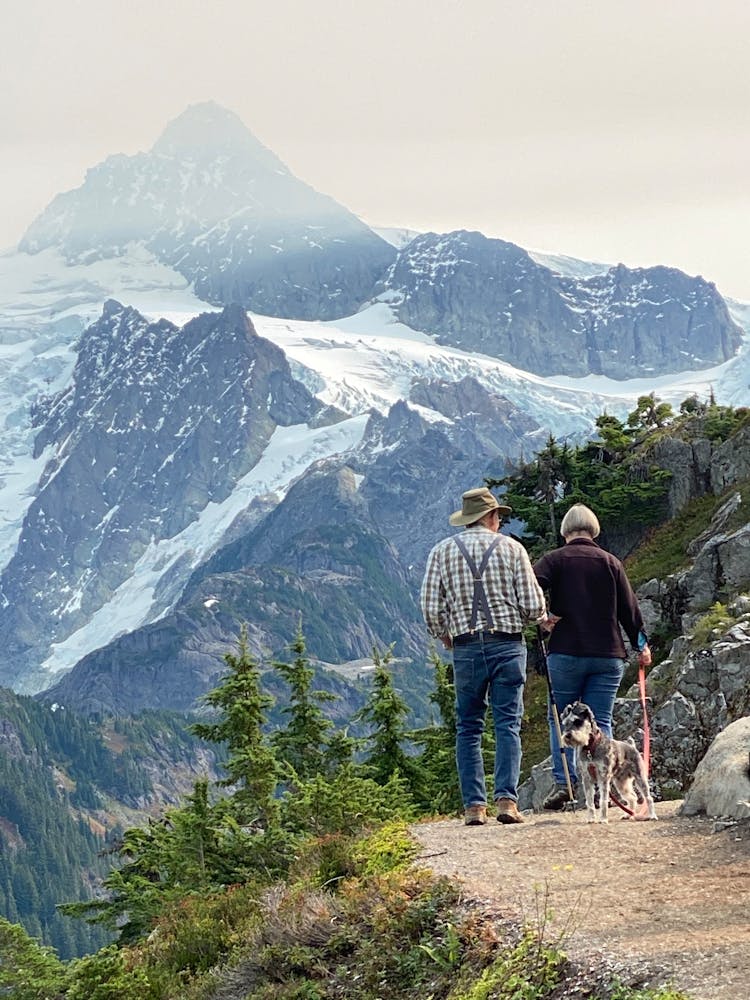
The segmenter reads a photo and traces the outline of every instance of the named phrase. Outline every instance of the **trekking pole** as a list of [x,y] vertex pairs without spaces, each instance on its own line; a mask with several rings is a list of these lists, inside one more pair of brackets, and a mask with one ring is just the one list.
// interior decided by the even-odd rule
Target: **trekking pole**
[[547,686],[549,699],[551,706],[566,782],[570,802],[575,803],[575,797],[573,793],[567,758],[562,740],[562,733],[548,666],[546,647],[541,626],[537,624],[537,633],[545,679]]

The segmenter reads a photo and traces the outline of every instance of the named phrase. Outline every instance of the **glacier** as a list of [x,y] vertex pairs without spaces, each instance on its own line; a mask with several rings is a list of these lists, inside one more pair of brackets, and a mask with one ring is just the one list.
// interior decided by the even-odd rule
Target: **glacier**
[[[675,405],[692,392],[706,398],[711,390],[720,404],[747,405],[750,400],[750,303],[729,302],[732,317],[746,332],[739,352],[726,363],[704,371],[622,381],[591,375],[580,378],[535,375],[488,356],[439,345],[431,334],[418,332],[397,321],[387,300],[373,301],[351,316],[329,321],[290,320],[249,313],[257,332],[284,350],[294,374],[322,402],[338,409],[346,418],[333,426],[277,428],[260,461],[221,504],[210,504],[182,533],[156,542],[142,555],[132,575],[83,627],[52,648],[42,668],[52,676],[73,666],[81,657],[127,631],[157,619],[172,607],[189,572],[221,544],[234,519],[255,497],[268,495],[277,503],[292,483],[314,462],[357,449],[371,411],[385,414],[397,401],[407,399],[414,378],[442,379],[451,382],[470,376],[490,391],[502,394],[558,438],[576,439],[589,432],[601,411],[624,417],[640,395],[652,392]],[[186,279],[136,244],[120,256],[84,264],[68,264],[59,251],[50,248],[34,255],[13,251],[0,256],[0,567],[6,566],[15,551],[21,526],[49,455],[34,456],[34,405],[67,386],[76,360],[76,342],[84,328],[99,316],[104,300],[114,298],[139,310],[149,321],[163,318],[181,327],[197,315],[216,310],[196,296]],[[426,419],[445,421],[444,415],[419,407]]]

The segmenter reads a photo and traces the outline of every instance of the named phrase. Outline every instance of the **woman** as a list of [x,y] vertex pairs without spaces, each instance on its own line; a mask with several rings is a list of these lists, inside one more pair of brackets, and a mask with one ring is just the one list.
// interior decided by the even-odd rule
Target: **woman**
[[[601,529],[596,515],[584,504],[576,504],[565,514],[560,531],[566,545],[540,558],[533,568],[542,589],[548,593],[548,616],[542,627],[550,630],[548,662],[550,681],[558,713],[574,701],[582,701],[592,709],[598,725],[607,736],[612,737],[612,712],[617,691],[622,678],[626,653],[620,625],[638,654],[639,664],[644,667],[651,665],[651,656],[638,603],[620,561],[595,543]],[[550,704],[548,715],[555,787],[543,802],[543,809],[560,810],[569,799],[562,759]],[[572,751],[567,750],[571,781],[576,781]]]

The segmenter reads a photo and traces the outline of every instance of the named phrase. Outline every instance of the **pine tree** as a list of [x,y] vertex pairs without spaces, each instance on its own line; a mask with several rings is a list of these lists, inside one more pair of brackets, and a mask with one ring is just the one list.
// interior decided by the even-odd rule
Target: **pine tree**
[[275,795],[280,775],[278,762],[264,735],[263,728],[267,721],[267,712],[274,700],[261,691],[258,665],[248,649],[247,629],[242,627],[237,654],[229,652],[224,657],[230,669],[215,688],[204,697],[205,701],[219,710],[219,721],[212,723],[196,723],[190,727],[192,732],[204,740],[227,744],[228,756],[224,766],[228,777],[219,783],[227,787],[236,786],[232,800],[239,821],[266,828],[273,823],[278,814],[278,806]]
[[286,727],[277,731],[272,738],[272,743],[280,760],[290,765],[296,776],[303,780],[325,771],[330,730],[334,727],[332,722],[326,718],[321,708],[321,704],[335,700],[336,696],[328,692],[311,690],[315,671],[309,666],[301,623],[290,648],[296,655],[292,663],[274,662],[273,666],[282,676],[290,687],[289,703],[281,712],[289,718]]
[[38,1000],[62,996],[66,970],[51,948],[42,946],[28,935],[22,927],[0,918],[0,995],[19,1000]]
[[373,658],[375,665],[371,693],[365,705],[356,716],[356,720],[367,724],[372,728],[367,740],[370,748],[364,762],[365,773],[372,777],[379,785],[386,785],[396,774],[404,778],[415,799],[419,798],[423,776],[416,760],[407,756],[402,746],[407,738],[403,723],[408,713],[408,706],[395,690],[389,667],[392,657],[392,647],[382,655],[377,649],[373,650]]
[[423,796],[418,804],[424,810],[431,813],[446,813],[458,811],[462,807],[455,756],[456,727],[455,694],[452,664],[442,660],[433,648],[430,658],[434,668],[435,686],[429,697],[430,701],[437,706],[440,719],[439,723],[411,733],[409,738],[424,749],[418,761],[424,773]]
[[636,432],[647,432],[656,428],[661,428],[673,418],[673,411],[671,405],[664,402],[660,402],[653,392],[652,393],[638,397],[636,407],[628,416],[627,423],[629,428]]
[[[617,417],[604,413],[596,419],[596,426],[603,446],[607,453],[606,458],[610,461],[620,458],[632,445],[632,439],[623,423]],[[601,460],[605,460],[605,455],[601,454]]]

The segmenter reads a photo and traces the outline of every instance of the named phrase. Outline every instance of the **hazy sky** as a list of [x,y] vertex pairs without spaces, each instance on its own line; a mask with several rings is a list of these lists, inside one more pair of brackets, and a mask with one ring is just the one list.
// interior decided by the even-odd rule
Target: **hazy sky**
[[668,264],[713,280],[724,294],[750,299],[750,4],[745,0],[515,0],[220,0],[0,0],[3,34],[0,44],[0,248],[15,245],[30,222],[58,192],[81,185],[86,168],[115,152],[133,153],[150,148],[166,124],[193,102],[213,99],[234,111],[299,177],[341,202],[370,224],[436,230],[472,228],[532,248],[555,250],[588,259],[637,265]]

